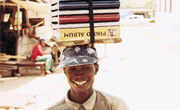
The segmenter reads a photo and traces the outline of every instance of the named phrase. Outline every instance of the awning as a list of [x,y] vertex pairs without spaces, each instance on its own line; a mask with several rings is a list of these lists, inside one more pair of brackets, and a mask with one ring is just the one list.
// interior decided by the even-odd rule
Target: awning
[[46,3],[40,3],[28,1],[14,0],[10,0],[13,2],[20,5],[26,9],[29,10],[40,12],[46,14],[50,14],[50,4]]

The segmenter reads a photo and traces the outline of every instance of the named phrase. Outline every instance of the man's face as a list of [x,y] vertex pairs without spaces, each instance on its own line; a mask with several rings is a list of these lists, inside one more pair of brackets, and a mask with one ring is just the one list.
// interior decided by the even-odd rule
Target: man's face
[[41,43],[42,46],[45,46],[45,42],[43,40]]
[[89,64],[87,65],[74,66],[66,67],[64,68],[64,72],[66,75],[68,82],[71,87],[71,90],[77,93],[90,92],[92,92],[93,89],[94,77],[97,73],[99,66],[98,64]]

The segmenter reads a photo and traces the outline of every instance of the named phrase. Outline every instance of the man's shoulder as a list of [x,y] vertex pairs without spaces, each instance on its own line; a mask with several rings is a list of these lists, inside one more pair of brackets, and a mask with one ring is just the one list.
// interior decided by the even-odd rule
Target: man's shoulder
[[40,47],[41,47],[43,46],[39,43],[35,46]]
[[120,99],[122,98],[106,93],[101,91],[96,90],[97,98],[99,98],[99,100],[103,100],[107,102],[105,103],[107,103],[111,106],[112,110],[117,110],[115,109],[122,110],[128,110],[128,108],[126,104],[123,100],[124,99]]
[[122,99],[118,97],[104,92],[96,90],[97,95],[98,95],[102,98],[104,98],[110,101],[118,100],[122,100]]
[[38,44],[37,44],[33,47],[36,48],[40,45]]
[[51,107],[50,106],[48,110],[69,110],[69,108],[66,103],[65,98],[62,98],[62,99],[55,104],[54,103]]

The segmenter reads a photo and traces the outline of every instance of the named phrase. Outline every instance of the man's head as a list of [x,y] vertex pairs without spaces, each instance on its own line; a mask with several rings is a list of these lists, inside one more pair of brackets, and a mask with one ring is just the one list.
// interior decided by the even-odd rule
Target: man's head
[[67,78],[68,82],[71,87],[71,91],[78,93],[88,92],[92,92],[93,91],[93,87],[94,77],[97,73],[99,68],[99,65],[97,64],[98,60],[98,57],[95,49],[91,48],[86,45],[82,45],[84,46],[74,46],[66,48],[63,52],[60,59],[60,67],[63,68],[65,74]]
[[45,46],[45,40],[44,39],[40,39],[39,43],[43,46]]
[[99,65],[96,63],[92,64],[82,65],[76,66],[72,66],[63,68],[65,74],[67,78],[68,82],[71,87],[71,91],[73,92],[80,93],[85,93],[92,92],[93,90],[94,77],[97,73],[99,68]]

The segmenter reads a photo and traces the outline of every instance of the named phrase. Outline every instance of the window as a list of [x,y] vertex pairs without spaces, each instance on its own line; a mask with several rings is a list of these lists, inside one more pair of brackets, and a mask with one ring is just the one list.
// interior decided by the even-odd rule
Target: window
[[[22,29],[22,11],[19,12],[19,17],[17,12],[15,13],[15,20],[14,20],[14,29],[17,30],[19,28],[20,31]],[[17,26],[19,27],[17,28]],[[19,25],[19,26],[18,26]]]
[[4,14],[4,20],[2,21],[7,22],[8,22],[9,18],[10,18],[10,14],[8,13],[6,14]]

